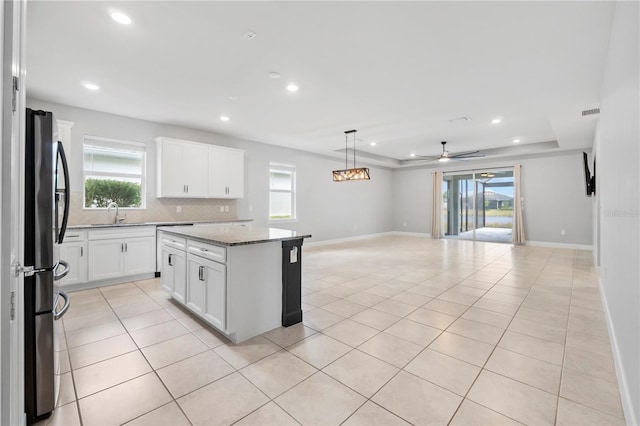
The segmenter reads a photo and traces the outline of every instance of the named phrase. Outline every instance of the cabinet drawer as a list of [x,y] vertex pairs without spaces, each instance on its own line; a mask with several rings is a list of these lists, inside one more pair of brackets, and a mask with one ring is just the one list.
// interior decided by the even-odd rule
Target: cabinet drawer
[[71,242],[85,241],[87,238],[87,231],[80,231],[70,230],[65,233],[64,239],[64,243]]
[[187,251],[192,254],[211,260],[222,263],[226,263],[226,248],[218,246],[202,243],[196,241],[188,240],[188,247]]
[[175,248],[184,251],[186,248],[186,239],[168,234],[162,233],[161,236],[161,244],[165,246]]
[[121,238],[124,239],[138,237],[142,237],[155,236],[155,226],[134,226],[132,227],[113,228],[102,230],[97,230],[89,231],[88,236],[90,241],[96,240],[113,239]]

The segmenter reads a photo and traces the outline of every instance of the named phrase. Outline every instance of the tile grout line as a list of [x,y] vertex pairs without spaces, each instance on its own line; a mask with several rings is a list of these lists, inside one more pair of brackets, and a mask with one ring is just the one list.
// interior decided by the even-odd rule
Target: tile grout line
[[[500,342],[506,333],[510,325],[516,317],[517,313],[524,302],[531,292],[531,290],[535,285],[535,280],[534,283],[529,289],[526,296],[518,306],[518,308],[513,314],[511,319],[507,325],[500,338],[493,347],[491,352],[483,364],[478,374],[468,388],[461,402],[447,424],[449,425],[459,410],[465,400],[467,400],[469,393],[475,384],[482,373],[485,369],[486,365],[498,346]],[[488,409],[492,411],[498,412],[484,405],[472,400],[469,400]],[[538,272],[536,280],[537,280],[542,272]],[[500,414],[506,417],[511,418],[505,414],[497,412]],[[500,279],[492,288],[499,284]]]

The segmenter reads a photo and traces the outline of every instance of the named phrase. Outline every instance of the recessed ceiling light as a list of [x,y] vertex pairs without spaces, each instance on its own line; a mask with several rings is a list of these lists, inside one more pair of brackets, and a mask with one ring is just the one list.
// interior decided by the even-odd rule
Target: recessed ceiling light
[[257,36],[257,35],[254,31],[248,30],[243,36],[243,38],[247,40],[251,40]]
[[231,95],[233,96],[228,96],[228,99],[234,101],[239,100],[239,97],[237,96],[235,96]]
[[299,89],[298,85],[294,83],[291,83],[287,85],[286,89],[291,92],[295,92],[299,90]]
[[280,74],[277,72],[273,71],[268,73],[267,76],[272,79],[276,79],[280,78]]
[[123,13],[118,11],[115,11],[111,13],[111,15],[112,19],[119,23],[124,25],[128,25],[132,23],[132,22],[131,18]]
[[85,88],[90,90],[95,91],[99,90],[100,87],[97,85],[93,83],[88,82],[83,84]]
[[376,142],[370,142],[370,146],[376,146]]
[[228,116],[222,115],[219,117],[221,121],[226,122],[227,122],[231,119]]
[[417,155],[415,153],[411,153],[410,156],[410,157],[414,157]]
[[514,138],[513,143],[520,143],[521,142],[520,139],[515,139]]
[[498,124],[503,120],[500,118],[496,118],[492,120],[491,123],[494,124]]

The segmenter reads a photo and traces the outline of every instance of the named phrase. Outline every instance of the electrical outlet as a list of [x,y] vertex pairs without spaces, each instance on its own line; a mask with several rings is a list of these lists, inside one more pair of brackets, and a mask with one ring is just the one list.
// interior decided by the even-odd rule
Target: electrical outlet
[[224,210],[225,212],[229,212],[229,206],[224,206]]
[[224,212],[224,206],[220,206],[220,212]]
[[180,206],[176,206],[176,211],[177,213],[181,213],[182,211],[182,207]]

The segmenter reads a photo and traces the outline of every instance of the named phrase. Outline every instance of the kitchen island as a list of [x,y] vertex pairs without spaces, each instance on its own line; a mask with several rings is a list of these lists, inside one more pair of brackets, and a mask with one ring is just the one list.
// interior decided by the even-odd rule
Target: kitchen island
[[246,224],[214,225],[160,227],[158,242],[162,254],[161,277],[162,286],[176,301],[236,343],[240,342],[282,325],[291,325],[302,321],[301,298],[301,247],[304,239],[312,236],[282,229],[257,227]]

